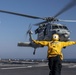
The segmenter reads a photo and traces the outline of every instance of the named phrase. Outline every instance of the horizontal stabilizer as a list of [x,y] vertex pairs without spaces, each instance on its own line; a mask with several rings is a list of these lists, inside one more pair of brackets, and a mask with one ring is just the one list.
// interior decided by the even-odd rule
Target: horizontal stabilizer
[[20,42],[19,41],[18,46],[30,47],[31,47],[31,46],[30,42]]

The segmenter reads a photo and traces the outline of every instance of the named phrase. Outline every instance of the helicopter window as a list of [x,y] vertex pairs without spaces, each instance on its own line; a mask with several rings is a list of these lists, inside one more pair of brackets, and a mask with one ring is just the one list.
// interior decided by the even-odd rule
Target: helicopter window
[[68,30],[69,29],[65,26],[63,26],[63,28]]
[[38,28],[35,30],[35,34],[40,33],[42,29]]
[[53,29],[58,29],[58,26],[53,25],[52,28]]
[[63,29],[63,26],[59,26],[60,29]]
[[39,33],[39,29],[36,29],[35,32],[35,34]]

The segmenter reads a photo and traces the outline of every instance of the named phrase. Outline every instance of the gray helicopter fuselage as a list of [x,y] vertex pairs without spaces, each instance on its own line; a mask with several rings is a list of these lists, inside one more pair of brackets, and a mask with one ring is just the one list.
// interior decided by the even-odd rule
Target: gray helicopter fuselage
[[60,37],[60,41],[66,41],[70,40],[70,32],[66,26],[61,24],[57,24],[47,23],[49,24],[42,25],[38,27],[35,31],[36,34],[38,34],[38,36],[37,40],[48,40],[46,41],[52,40],[52,35],[54,34],[58,34]]

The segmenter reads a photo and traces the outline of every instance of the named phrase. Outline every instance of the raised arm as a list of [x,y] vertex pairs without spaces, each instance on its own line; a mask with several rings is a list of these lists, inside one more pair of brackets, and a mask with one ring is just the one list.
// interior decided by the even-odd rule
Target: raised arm
[[70,46],[76,44],[76,41],[69,41],[67,42],[61,42],[63,43],[63,47]]
[[46,41],[39,41],[33,40],[34,43],[39,44],[45,46],[49,45],[48,44],[48,42]]

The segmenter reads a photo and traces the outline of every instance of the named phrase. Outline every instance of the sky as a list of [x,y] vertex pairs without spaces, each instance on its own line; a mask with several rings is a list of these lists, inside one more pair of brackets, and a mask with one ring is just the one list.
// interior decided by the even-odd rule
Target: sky
[[[29,36],[26,36],[26,31],[28,30],[30,23],[32,26],[32,30],[34,33],[34,30],[38,27],[33,25],[34,24],[35,24],[44,20],[31,19],[31,18],[24,17],[13,15],[2,13],[0,13],[0,58],[15,58],[24,59],[28,58],[33,59],[33,58],[38,59],[46,59],[47,55],[47,47],[42,48],[38,48],[35,55],[33,55],[33,50],[34,50],[33,48],[25,47],[18,47],[17,44],[19,42],[29,42]],[[42,17],[46,17],[53,16],[57,13],[71,1],[73,0],[0,0],[0,10],[4,10],[16,12],[26,14]],[[64,55],[64,59],[73,58],[71,59],[76,59],[76,45],[72,45],[74,46],[67,47],[67,48],[62,50],[62,51]],[[76,20],[76,6],[67,11],[57,17],[59,19],[65,19],[63,20],[67,19]],[[76,39],[76,23],[72,23],[60,22],[58,23],[65,24],[67,26],[71,33],[70,38],[75,41]],[[36,39],[37,37],[38,36],[33,33],[33,38]]]

